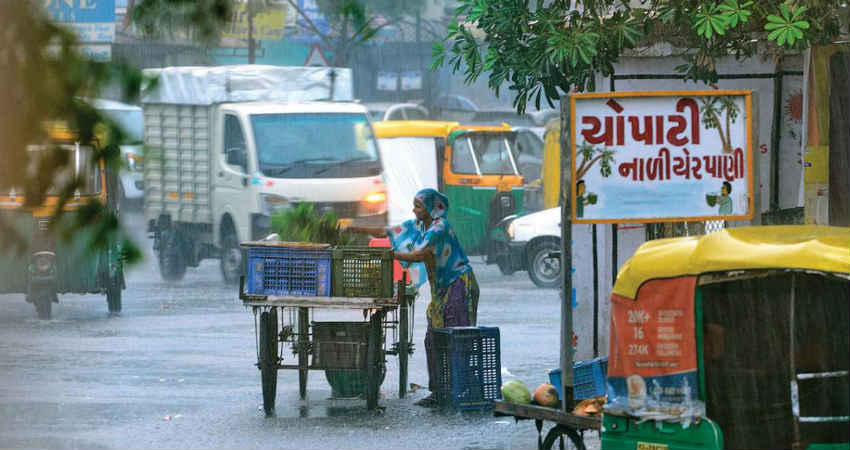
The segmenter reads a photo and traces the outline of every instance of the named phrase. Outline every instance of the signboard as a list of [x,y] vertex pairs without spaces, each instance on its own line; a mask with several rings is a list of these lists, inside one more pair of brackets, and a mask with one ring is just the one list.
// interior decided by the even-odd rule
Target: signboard
[[692,276],[672,279],[649,280],[639,289],[639,301],[611,294],[611,352],[608,369],[608,401],[605,411],[615,411],[636,416],[651,416],[655,418],[684,419],[703,415],[704,405],[698,400],[698,383],[694,296],[697,277]]
[[310,66],[329,67],[330,65],[325,57],[318,44],[313,44],[309,53],[303,64],[305,66]]
[[571,176],[572,218],[575,223],[665,222],[715,220],[747,220],[753,218],[752,121],[750,90],[713,90],[708,91],[652,92],[619,92],[574,94],[570,96]]
[[377,75],[377,90],[388,91],[394,91],[398,90],[398,80],[399,76],[398,72],[386,72],[380,71]]
[[43,0],[44,8],[51,20],[71,28],[77,35],[80,41],[84,43],[107,42],[113,42],[115,35],[115,0]]
[[[284,29],[286,21],[287,12],[282,5],[277,7],[270,7],[255,15],[253,19],[253,38],[256,40],[281,40],[284,35]],[[247,3],[235,3],[234,5],[232,18],[228,27],[222,34],[223,38],[240,39],[248,39],[248,31],[249,25],[248,18]]]
[[418,71],[409,71],[401,73],[401,90],[422,90],[422,72]]

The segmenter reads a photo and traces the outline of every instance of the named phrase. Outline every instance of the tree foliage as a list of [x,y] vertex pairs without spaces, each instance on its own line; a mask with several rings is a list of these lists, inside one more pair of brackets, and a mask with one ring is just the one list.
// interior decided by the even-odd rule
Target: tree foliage
[[423,8],[423,2],[416,0],[316,0],[319,10],[327,20],[329,31],[323,32],[297,4],[296,0],[286,0],[301,18],[309,32],[316,35],[334,55],[333,65],[337,67],[345,67],[347,63],[347,58],[352,49],[369,41],[383,28],[396,22],[404,16],[414,15]]
[[[105,249],[112,242],[119,242],[127,263],[140,258],[140,252],[122,229],[114,208],[94,198],[70,215],[64,208],[84,181],[73,176],[60,186],[59,175],[72,163],[66,151],[61,151],[52,141],[48,130],[51,123],[60,123],[67,127],[81,145],[95,142],[93,158],[95,165],[104,162],[110,171],[117,172],[121,166],[119,145],[126,142],[125,133],[118,124],[92,106],[88,99],[96,99],[107,85],[119,85],[124,102],[136,102],[146,81],[139,70],[119,61],[98,62],[87,59],[78,52],[78,39],[72,31],[51,21],[43,8],[43,2],[31,1],[5,1],[0,2],[0,80],[4,88],[0,92],[1,121],[0,133],[4,138],[0,146],[0,196],[14,190],[25,199],[25,208],[41,207],[51,187],[60,193],[58,203],[52,213],[51,225],[66,239],[74,239],[81,230],[93,231],[89,250]],[[135,0],[132,16],[138,27],[152,33],[163,26],[155,18],[170,14],[186,31],[188,38],[213,38],[229,17],[231,0]],[[0,247],[19,246],[28,240],[5,217],[0,217]],[[53,146],[47,157],[39,157],[26,150],[32,144]],[[71,224],[68,228],[58,230],[59,224]],[[69,214],[71,220],[61,220]]]
[[777,0],[644,0],[639,2],[624,0],[460,0],[454,18],[443,41],[434,43],[432,69],[448,64],[454,72],[462,72],[467,82],[474,81],[485,72],[489,74],[488,85],[498,94],[504,84],[515,94],[514,106],[522,113],[530,101],[539,109],[542,99],[551,102],[567,91],[591,89],[595,75],[612,76],[617,59],[630,49],[666,42],[677,48],[686,63],[676,68],[689,80],[716,82],[715,58],[730,55],[740,58],[760,54],[802,50],[811,45],[828,43],[847,31],[848,9],[837,1],[823,0],[790,1]]

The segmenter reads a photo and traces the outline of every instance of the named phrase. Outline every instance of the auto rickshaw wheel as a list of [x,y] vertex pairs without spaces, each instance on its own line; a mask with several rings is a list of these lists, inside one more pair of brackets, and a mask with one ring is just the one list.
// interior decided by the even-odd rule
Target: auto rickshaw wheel
[[38,318],[44,320],[48,320],[51,318],[52,308],[52,297],[46,293],[42,293],[34,297],[33,301],[37,314]]
[[117,280],[110,280],[109,285],[106,292],[108,308],[109,313],[112,315],[120,313],[122,309],[122,290],[120,285]]
[[550,253],[560,251],[560,246],[558,242],[554,240],[545,240],[533,244],[529,249],[528,254],[528,274],[532,282],[537,286],[541,288],[556,288],[560,281],[561,267],[561,262],[559,258],[550,256]]
[[162,278],[166,281],[179,281],[184,277],[186,270],[186,261],[183,252],[179,232],[175,229],[168,229],[163,231],[160,242],[159,259],[159,267]]

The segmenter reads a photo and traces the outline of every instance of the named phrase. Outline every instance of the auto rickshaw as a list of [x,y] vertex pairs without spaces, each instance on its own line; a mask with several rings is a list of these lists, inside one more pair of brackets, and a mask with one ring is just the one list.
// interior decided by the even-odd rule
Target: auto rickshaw
[[396,224],[413,217],[411,200],[418,190],[427,187],[436,188],[448,196],[451,206],[447,217],[457,234],[459,241],[467,253],[485,255],[488,263],[498,262],[500,246],[493,245],[494,239],[504,232],[500,226],[505,218],[523,212],[524,192],[523,179],[518,170],[513,151],[516,135],[509,126],[470,126],[452,122],[430,121],[387,121],[373,123],[387,180],[389,224]]
[[72,132],[60,125],[51,124],[49,128],[50,145],[30,145],[27,149],[30,154],[31,170],[35,170],[37,160],[57,146],[71,153],[68,166],[57,173],[56,180],[69,180],[74,176],[80,176],[84,183],[64,207],[65,214],[56,226],[51,226],[50,221],[59,201],[59,189],[55,186],[50,188],[41,207],[26,208],[21,189],[11,186],[0,187],[0,213],[5,223],[14,229],[23,241],[0,247],[0,293],[24,293],[28,302],[33,303],[39,318],[50,319],[53,302],[57,303],[59,293],[105,293],[110,314],[120,313],[122,305],[121,291],[125,288],[120,243],[111,241],[106,250],[96,251],[89,249],[92,230],[80,229],[71,241],[67,241],[58,234],[74,213],[92,199],[96,199],[117,211],[120,192],[118,174],[107,170],[102,160],[95,165],[92,152],[98,144],[97,139],[88,146],[78,142]]
[[620,270],[611,297],[610,347],[607,377],[607,399],[602,420],[601,443],[602,449],[711,449],[767,448],[818,449],[850,447],[850,384],[847,373],[850,368],[850,228],[818,226],[759,226],[726,229],[703,236],[654,240],[642,245]]

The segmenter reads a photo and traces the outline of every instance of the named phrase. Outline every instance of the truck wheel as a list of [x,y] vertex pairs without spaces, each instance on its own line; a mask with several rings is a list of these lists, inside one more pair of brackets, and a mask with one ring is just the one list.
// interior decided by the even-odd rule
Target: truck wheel
[[224,281],[228,284],[234,285],[238,283],[239,279],[242,274],[243,258],[243,254],[235,234],[231,231],[223,236],[222,241],[222,253],[220,261],[221,270]]
[[174,229],[168,229],[163,232],[161,237],[159,255],[159,266],[162,279],[166,281],[179,281],[184,277],[186,270],[186,264],[178,231]]
[[45,293],[43,293],[36,296],[33,301],[37,314],[38,318],[44,320],[48,320],[51,318],[52,300],[51,296]]
[[549,254],[560,250],[560,245],[557,241],[551,240],[546,240],[533,244],[528,253],[528,273],[531,280],[535,285],[541,288],[555,288],[559,286],[561,271],[561,263],[560,258],[554,257],[550,257]]

